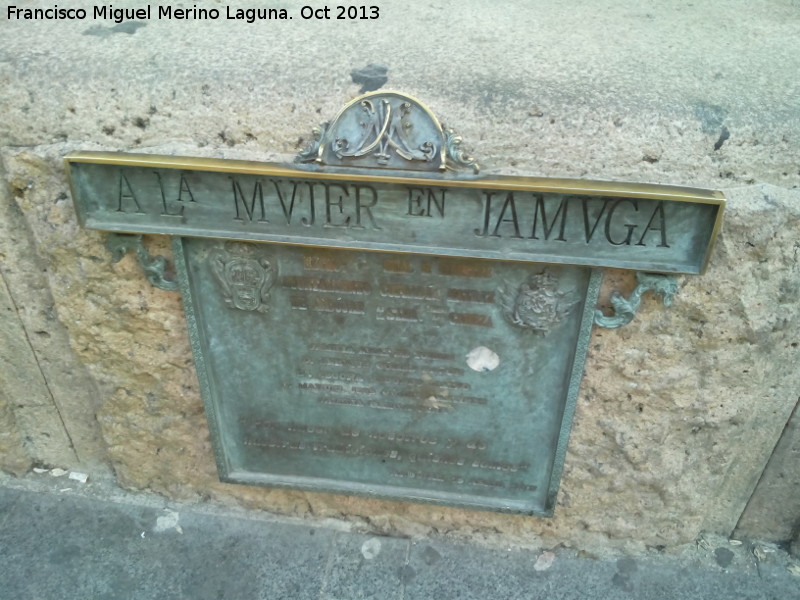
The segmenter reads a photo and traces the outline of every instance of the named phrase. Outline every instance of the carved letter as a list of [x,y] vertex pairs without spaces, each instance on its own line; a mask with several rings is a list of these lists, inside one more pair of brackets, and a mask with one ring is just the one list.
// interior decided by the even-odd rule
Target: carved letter
[[285,217],[287,224],[291,224],[292,215],[297,193],[298,183],[297,181],[287,182],[292,185],[292,190],[291,199],[288,208],[282,194],[281,189],[277,180],[271,180],[274,186]]
[[[513,223],[515,234],[511,237],[516,238],[521,238],[515,204],[513,192],[509,192],[499,215],[493,232],[491,237],[502,237],[498,232],[500,225],[505,222]],[[504,219],[506,211],[510,206],[511,218],[509,219]]]
[[532,231],[530,239],[539,239],[536,232],[540,213],[544,235],[544,239],[548,240],[560,215],[561,218],[559,236],[555,239],[558,241],[566,241],[564,236],[565,232],[568,198],[563,197],[551,223],[549,225],[546,217],[544,199],[542,195],[535,195],[536,201]]
[[[378,203],[378,196],[376,190],[370,186],[361,186],[355,185],[355,192],[356,214],[356,228],[363,228],[361,221],[361,214],[362,210],[365,212],[374,229],[382,229],[376,225],[371,209]],[[362,190],[367,190],[372,194],[372,198],[371,202],[367,204],[362,204],[361,195]]]
[[331,207],[336,206],[339,210],[339,214],[343,214],[343,208],[344,196],[340,195],[337,201],[332,201],[330,192],[330,188],[337,187],[341,189],[346,196],[350,196],[346,187],[336,184],[322,184],[325,188],[326,220],[325,226],[340,227],[348,227],[350,222],[350,216],[347,216],[342,223],[332,223]]
[[315,212],[314,189],[314,182],[306,182],[309,190],[309,218],[304,217],[301,219],[301,223],[306,226],[312,226],[315,222]]
[[[124,199],[132,199],[136,207],[136,212],[140,214],[145,214],[136,198],[132,188],[127,178],[120,169],[118,204],[117,212],[126,212],[122,207]],[[127,192],[123,189],[123,185],[127,188]]]
[[[156,170],[154,173],[157,179],[161,196],[163,209],[161,215],[164,216],[182,216],[184,212],[184,208],[182,205],[177,213],[170,213],[168,210],[166,197],[162,180],[160,173]],[[180,180],[183,181],[183,176]]]
[[408,209],[407,216],[426,216],[424,208],[422,206],[422,199],[421,188],[414,188],[408,187]]
[[629,230],[624,240],[619,242],[612,240],[610,231],[612,219],[614,213],[621,203],[626,202],[630,204],[634,207],[634,210],[638,212],[638,201],[625,198],[621,198],[616,200],[609,210],[606,220],[605,227],[605,235],[608,242],[615,246],[622,245],[630,245],[634,229],[638,226],[634,224],[625,224],[624,226]]
[[587,244],[590,242],[596,230],[609,202],[609,199],[604,200],[602,207],[593,225],[590,230],[589,224],[588,207],[588,199],[583,197],[582,201],[584,224]]
[[188,182],[185,178],[185,176],[182,172],[181,176],[179,190],[179,194],[177,199],[179,202],[183,202],[183,196],[184,190],[189,196],[189,202],[196,202],[192,193],[189,187]]
[[256,199],[259,203],[260,215],[259,222],[269,222],[266,218],[261,182],[256,182],[254,187],[251,201],[249,206],[237,180],[231,177],[236,215],[235,220],[245,221],[240,215],[239,206],[240,201],[248,220],[252,221],[254,216],[256,205]]
[[445,197],[446,189],[440,189],[441,194],[440,198],[440,202],[437,200],[433,190],[428,189],[427,206],[427,216],[432,217],[432,213],[431,209],[432,205],[435,206],[439,214],[440,218],[444,218],[445,214]]
[[[660,231],[661,235],[661,242],[657,247],[671,247],[667,244],[666,231],[666,220],[663,205],[663,201],[659,201],[656,206],[639,241],[636,245],[642,246],[646,245],[643,241],[649,230]],[[659,215],[660,224],[658,228],[652,226],[657,214]]]
[[[441,195],[438,200],[435,193],[431,188],[424,188],[408,187],[408,216],[421,216],[432,217],[432,206],[436,209],[440,218],[444,218],[445,197],[446,189],[440,189]],[[423,195],[427,193],[427,206],[423,209]]]
[[483,229],[475,229],[474,232],[475,235],[481,237],[486,237],[488,234],[488,229],[490,220],[491,210],[491,201],[492,193],[486,190],[486,200],[484,206],[484,218]]

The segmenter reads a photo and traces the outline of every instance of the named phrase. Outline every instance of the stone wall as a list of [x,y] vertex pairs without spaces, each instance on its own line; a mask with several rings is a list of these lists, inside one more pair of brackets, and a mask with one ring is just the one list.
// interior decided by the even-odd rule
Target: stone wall
[[[703,532],[732,533],[797,401],[800,387],[800,266],[800,116],[797,109],[800,63],[800,15],[794,2],[771,1],[758,10],[741,1],[714,7],[668,2],[644,11],[623,3],[578,3],[560,9],[543,2],[447,2],[406,7],[380,1],[381,19],[354,23],[293,20],[260,23],[147,21],[141,24],[0,21],[0,158],[4,183],[0,188],[0,467],[18,475],[34,464],[113,472],[119,485],[185,500],[207,499],[295,515],[356,521],[375,531],[413,535],[440,532],[526,545],[563,543],[583,548],[613,545],[631,550],[688,543]],[[287,160],[305,145],[313,128],[359,92],[349,72],[374,61],[389,68],[389,87],[423,99],[446,125],[456,127],[487,172],[684,184],[723,190],[729,200],[724,227],[705,276],[682,278],[674,306],[666,310],[649,297],[636,320],[622,330],[594,330],[554,519],[541,519],[330,495],[259,489],[218,482],[179,296],[150,287],[131,257],[111,265],[101,234],[78,227],[61,159],[70,150],[114,150],[262,160]],[[609,270],[603,291],[633,289],[632,276]],[[153,236],[146,241],[152,252],[169,255],[167,241]],[[282,3],[295,16],[302,3]]]
[[795,544],[791,552],[800,557],[800,497],[797,492],[800,487],[800,471],[797,466],[800,459],[800,405],[799,402],[787,424],[764,472],[738,523],[734,534],[740,537],[763,537],[776,540],[788,540],[794,538]]

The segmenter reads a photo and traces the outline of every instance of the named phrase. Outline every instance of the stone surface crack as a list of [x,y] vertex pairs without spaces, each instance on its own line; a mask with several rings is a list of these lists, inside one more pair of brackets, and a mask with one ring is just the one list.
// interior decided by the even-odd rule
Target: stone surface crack
[[58,416],[60,422],[69,444],[70,449],[78,462],[81,460],[53,393],[46,376],[43,370],[37,353],[33,345],[27,328],[20,314],[19,308],[2,271],[0,271],[0,278],[7,291],[8,295],[18,319],[19,319],[26,343],[31,350],[36,366],[42,378],[45,387]]
[[331,573],[333,568],[333,564],[336,552],[336,540],[339,532],[334,532],[331,538],[326,564],[322,579],[322,584],[319,593],[319,599],[325,599],[325,592],[328,585]]
[[[786,421],[780,435],[776,438],[775,443],[761,472],[758,479],[752,489],[747,502],[741,512],[733,531],[735,533],[741,524],[742,519],[755,495],[758,488],[765,476],[769,467],[769,463],[775,453],[780,442],[800,410],[800,397],[798,397],[796,404]],[[755,563],[759,564],[757,558]]]
[[[410,541],[406,541],[406,548],[405,559],[403,567],[410,567],[410,561],[411,549],[412,545]],[[400,596],[400,600],[405,600],[406,596],[406,582],[401,578]]]

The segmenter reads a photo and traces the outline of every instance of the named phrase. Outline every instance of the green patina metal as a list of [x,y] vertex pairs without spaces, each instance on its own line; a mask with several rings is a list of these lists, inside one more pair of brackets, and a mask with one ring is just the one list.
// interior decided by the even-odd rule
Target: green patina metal
[[723,205],[697,192],[652,186],[442,173],[424,175],[382,169],[378,175],[362,170],[315,166],[296,167],[242,162],[140,155],[86,154],[68,156],[78,216],[87,227],[125,233],[147,233],[285,243],[357,249],[620,268],[667,273],[700,273],[704,268]]
[[636,272],[636,277],[638,283],[627,300],[617,292],[613,292],[610,299],[615,313],[610,316],[606,316],[599,309],[595,311],[594,323],[600,327],[609,328],[618,328],[627,324],[632,321],[641,304],[641,300],[644,293],[651,291],[660,297],[665,307],[671,306],[678,289],[677,279],[671,276],[660,274]]
[[[229,482],[355,494],[538,515],[551,514],[565,447],[590,331],[599,275],[588,268],[489,261],[250,244],[175,238],[174,249],[192,342],[214,439],[220,476]],[[503,287],[527,297],[531,315],[537,306],[548,316],[562,315],[562,319],[539,319],[534,326],[510,320],[500,297]],[[547,276],[550,288],[533,290],[528,285],[532,272]]]
[[166,277],[167,259],[161,256],[151,256],[143,244],[141,235],[113,234],[107,236],[105,242],[106,247],[112,255],[112,263],[118,262],[130,251],[134,252],[137,262],[144,273],[146,278],[153,286],[166,291],[177,291],[179,287],[177,282]]
[[[632,320],[645,290],[654,290],[669,306],[676,289],[674,274],[703,272],[720,223],[725,199],[717,192],[665,186],[479,175],[478,164],[461,149],[461,139],[415,99],[388,91],[359,97],[315,131],[315,141],[290,165],[143,155],[80,153],[66,157],[78,217],[85,226],[113,232],[107,243],[116,260],[131,249],[152,283],[165,290],[180,287],[221,479],[237,483],[344,493],[536,515],[553,513],[592,325],[615,328]],[[628,299],[612,296],[615,315],[607,317],[595,309],[601,275],[600,266],[636,269],[639,284]],[[143,233],[172,235],[177,283],[166,277],[165,259],[149,255],[140,240]]]

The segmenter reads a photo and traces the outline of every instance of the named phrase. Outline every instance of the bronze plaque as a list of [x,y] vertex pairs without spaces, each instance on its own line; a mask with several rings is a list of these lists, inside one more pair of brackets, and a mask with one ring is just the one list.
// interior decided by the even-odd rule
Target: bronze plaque
[[356,494],[531,514],[551,513],[591,324],[598,279],[588,268],[401,254],[365,252],[176,238],[175,251],[194,348],[223,481]]
[[[725,199],[720,192],[662,185],[479,175],[477,164],[460,149],[460,139],[416,99],[393,92],[379,92],[354,99],[331,121],[320,126],[311,145],[290,165],[152,155],[73,153],[66,158],[78,218],[85,226],[112,232],[171,234],[179,282],[164,277],[164,259],[150,258],[139,236],[111,236],[107,243],[117,257],[133,248],[149,280],[163,289],[181,289],[221,479],[231,482],[353,494],[536,515],[552,515],[592,324],[615,328],[631,321],[646,290],[654,290],[668,305],[678,286],[671,274],[703,272],[721,222]],[[639,284],[629,297],[612,296],[613,317],[594,309],[603,266],[636,269]]]

